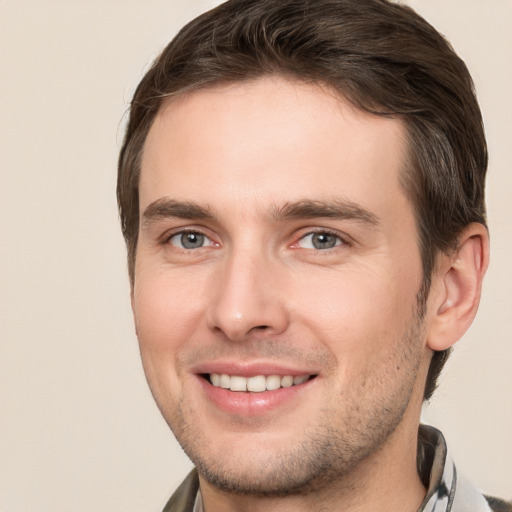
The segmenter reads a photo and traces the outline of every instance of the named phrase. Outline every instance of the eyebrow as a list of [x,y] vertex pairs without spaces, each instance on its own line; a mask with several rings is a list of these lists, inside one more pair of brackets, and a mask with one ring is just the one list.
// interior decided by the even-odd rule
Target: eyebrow
[[271,215],[276,220],[322,218],[330,218],[348,220],[353,220],[377,227],[379,224],[379,219],[374,213],[365,208],[361,205],[344,199],[333,199],[328,201],[320,200],[303,200],[295,202],[286,203],[280,207],[271,208]]
[[142,225],[143,227],[154,221],[162,220],[168,218],[179,218],[193,220],[200,220],[213,219],[214,217],[210,210],[192,202],[183,202],[164,197],[157,200],[150,204],[144,211],[142,217]]
[[[375,227],[379,226],[379,220],[376,215],[361,205],[348,200],[338,199],[328,200],[302,200],[286,203],[281,206],[270,206],[269,211],[270,216],[274,221],[322,218],[330,218],[356,221]],[[179,218],[191,220],[211,220],[216,218],[210,209],[189,201],[180,201],[169,198],[163,197],[150,204],[144,211],[142,217],[142,227],[146,226],[152,222],[169,218]]]

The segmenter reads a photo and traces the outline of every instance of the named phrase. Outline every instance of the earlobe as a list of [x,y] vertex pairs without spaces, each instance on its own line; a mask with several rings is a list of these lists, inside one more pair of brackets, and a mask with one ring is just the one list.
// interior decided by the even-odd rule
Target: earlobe
[[429,297],[429,301],[432,314],[427,337],[427,345],[431,350],[438,351],[447,349],[460,339],[472,323],[479,305],[482,283],[489,262],[489,239],[487,229],[480,223],[471,223],[460,235],[457,250],[450,254],[441,256],[442,260],[432,280],[434,293]]

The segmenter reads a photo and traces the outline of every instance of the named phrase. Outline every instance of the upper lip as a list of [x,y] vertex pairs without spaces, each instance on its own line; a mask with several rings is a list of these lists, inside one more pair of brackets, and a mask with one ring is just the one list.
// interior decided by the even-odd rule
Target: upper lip
[[315,375],[319,372],[310,368],[306,368],[298,366],[268,362],[247,362],[211,361],[197,364],[192,368],[193,373],[200,374],[209,374],[214,373],[221,374],[225,374],[233,376],[251,377],[259,375],[299,376],[300,375]]

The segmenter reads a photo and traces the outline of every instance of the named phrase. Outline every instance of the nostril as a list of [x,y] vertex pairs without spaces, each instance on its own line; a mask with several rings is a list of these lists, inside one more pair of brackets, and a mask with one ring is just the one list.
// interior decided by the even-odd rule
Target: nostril
[[263,330],[268,329],[269,326],[265,325],[261,325],[259,326],[255,326],[254,329]]

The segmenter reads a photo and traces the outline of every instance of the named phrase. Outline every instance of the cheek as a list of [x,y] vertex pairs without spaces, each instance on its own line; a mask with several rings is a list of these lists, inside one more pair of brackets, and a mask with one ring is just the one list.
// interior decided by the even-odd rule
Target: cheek
[[[416,365],[421,354],[418,335],[411,330],[416,324],[416,280],[399,290],[389,284],[388,279],[381,279],[375,274],[367,278],[359,274],[356,279],[346,275],[335,284],[333,278],[325,281],[331,285],[322,288],[322,293],[310,293],[309,301],[303,301],[303,309],[306,313],[303,322],[316,339],[326,347],[335,359],[333,385],[337,388],[332,397],[342,397],[357,409],[359,405],[373,402],[377,407],[385,397],[382,393],[387,393],[391,396],[398,396],[404,386],[411,385],[417,370]],[[340,402],[334,399],[333,408]],[[411,334],[418,343],[411,339]]]
[[136,281],[134,290],[132,303],[137,334],[139,342],[143,366],[148,380],[153,387],[160,385],[176,389],[178,385],[177,378],[180,374],[179,356],[190,340],[196,338],[195,333],[202,313],[199,298],[201,294],[185,279],[176,278],[171,279],[163,274],[149,277],[142,277]]
[[[334,271],[319,278],[303,281],[300,304],[296,308],[302,312],[304,322],[321,337],[336,356],[341,366],[345,358],[373,359],[382,357],[383,353],[393,351],[397,344],[401,342],[405,330],[415,314],[416,306],[416,294],[419,288],[418,275],[400,276],[385,272],[380,274],[375,271],[376,265],[367,269],[356,272],[340,272]],[[404,283],[399,287],[395,286],[397,282]]]

